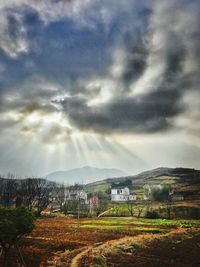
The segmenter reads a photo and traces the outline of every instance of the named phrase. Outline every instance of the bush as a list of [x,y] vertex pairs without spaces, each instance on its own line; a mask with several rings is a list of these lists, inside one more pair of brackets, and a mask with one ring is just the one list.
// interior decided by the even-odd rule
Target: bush
[[155,210],[151,209],[151,210],[146,211],[145,216],[145,218],[152,219],[158,219],[159,217],[159,213]]
[[31,212],[29,211],[24,207],[20,207],[15,209],[7,208],[0,208],[0,244],[4,250],[7,250],[13,245],[24,235],[33,231],[35,218]]
[[189,211],[189,218],[194,219],[200,219],[200,209],[198,208],[190,208]]
[[154,188],[151,193],[151,196],[152,200],[156,201],[163,202],[169,201],[170,195],[170,187],[166,186],[160,189],[161,188]]

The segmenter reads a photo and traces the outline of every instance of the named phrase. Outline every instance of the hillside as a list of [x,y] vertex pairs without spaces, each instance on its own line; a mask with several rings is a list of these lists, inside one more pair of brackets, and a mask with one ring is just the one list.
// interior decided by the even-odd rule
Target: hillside
[[185,199],[190,200],[200,200],[200,170],[191,169],[187,168],[158,168],[152,170],[143,172],[137,175],[117,178],[107,179],[93,183],[87,184],[85,189],[89,192],[104,191],[110,188],[112,183],[119,184],[131,180],[132,184],[132,189],[139,197],[143,198],[143,186],[147,184],[151,185],[156,184],[167,185],[171,185],[175,192],[183,195]]
[[59,171],[51,173],[47,175],[47,179],[49,180],[67,184],[84,183],[88,183],[93,182],[98,180],[102,180],[106,178],[113,177],[118,177],[127,175],[126,173],[120,170],[116,169],[97,168],[89,166],[86,166],[81,168],[77,168],[65,171]]

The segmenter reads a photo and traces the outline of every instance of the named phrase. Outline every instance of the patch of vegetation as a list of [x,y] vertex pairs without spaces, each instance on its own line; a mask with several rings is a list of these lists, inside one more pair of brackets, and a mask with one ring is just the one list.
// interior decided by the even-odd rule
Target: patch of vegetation
[[103,225],[97,224],[99,225],[90,224],[86,224],[81,226],[83,228],[100,229],[104,229],[121,230],[127,230],[143,232],[148,233],[160,233],[165,231],[159,228],[147,227],[136,227],[133,225]]
[[147,227],[135,227],[134,230],[143,232],[152,233],[159,233],[164,232],[164,230],[159,228]]
[[163,232],[163,230],[157,227],[158,228],[152,227],[148,227],[148,223],[147,222],[147,227],[143,226],[138,226],[145,223],[139,221],[128,218],[119,218],[121,219],[115,218],[110,218],[112,219],[104,220],[94,220],[86,221],[82,223],[82,228],[104,229],[123,230],[128,230],[145,232],[156,233]]
[[183,220],[174,220],[158,219],[141,219],[140,221],[144,223],[146,223],[163,226],[176,227],[190,228],[191,227],[200,227],[200,221],[198,220],[187,220],[189,221]]
[[[4,254],[4,266],[10,266],[9,264],[10,257],[8,257],[8,256],[10,252],[11,248],[16,247],[19,251],[18,243],[21,238],[25,235],[32,232],[34,225],[35,218],[31,212],[27,209],[24,207],[20,207],[15,209],[7,208],[0,208],[0,246],[2,247]],[[20,254],[22,263],[23,263],[23,259],[21,255]]]
[[111,183],[111,186],[112,188],[117,187],[127,187],[125,186],[130,187],[132,187],[132,179],[128,178],[122,181],[116,181]]
[[154,219],[158,219],[159,217],[159,213],[155,210],[151,209],[151,210],[146,211],[145,216],[145,218]]
[[[130,228],[138,230],[141,230],[141,226],[140,228],[139,225],[142,225],[144,231],[151,228],[147,226],[150,225],[169,227],[180,227],[185,228],[196,227],[200,227],[200,221],[198,220],[177,220],[157,219],[138,219],[132,218],[128,217],[130,218],[108,218],[100,219],[102,218],[83,221],[82,222],[83,227],[90,228],[88,227],[95,228],[104,228],[109,227],[109,229],[113,227],[114,228],[121,227],[125,229],[130,229]],[[145,228],[144,225],[147,225]],[[137,227],[134,226],[138,225],[137,226]],[[156,228],[152,228],[153,229],[155,229]]]
[[83,228],[101,229],[106,229],[121,230],[125,230],[130,229],[126,226],[122,225],[103,225],[97,224],[99,225],[90,224],[86,224],[81,226]]
[[94,193],[101,192],[105,192],[110,188],[110,184],[105,181],[100,181],[98,182],[93,183],[95,184],[90,184],[86,185],[85,189],[87,193]]

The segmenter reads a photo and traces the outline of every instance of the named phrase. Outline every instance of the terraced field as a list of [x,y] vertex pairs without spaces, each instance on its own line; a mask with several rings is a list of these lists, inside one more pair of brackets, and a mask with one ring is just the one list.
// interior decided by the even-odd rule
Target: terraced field
[[[200,248],[200,221],[151,220],[128,218],[95,218],[81,219],[79,225],[76,218],[58,217],[52,218],[42,218],[37,221],[35,229],[32,234],[21,241],[20,247],[26,266],[31,267],[42,267],[46,266],[50,267],[61,266],[59,267],[70,266],[74,267],[87,266],[148,266],[184,266],[200,266],[199,258]],[[17,257],[12,256],[13,267],[20,266],[17,262]],[[192,248],[188,250],[188,245]],[[12,255],[15,255],[15,250]],[[168,263],[170,259],[170,265]]]

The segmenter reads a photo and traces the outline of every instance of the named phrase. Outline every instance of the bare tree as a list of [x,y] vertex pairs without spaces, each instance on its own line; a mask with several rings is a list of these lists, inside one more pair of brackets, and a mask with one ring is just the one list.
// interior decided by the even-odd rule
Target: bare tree
[[52,191],[51,196],[52,194],[52,201],[54,201],[54,198],[55,200],[59,206],[60,208],[60,210],[62,210],[65,203],[65,189],[64,184],[56,184],[53,190]]
[[36,202],[37,214],[40,215],[42,211],[43,210],[47,207],[50,201],[49,197],[51,192],[53,191],[53,188],[55,188],[55,184],[53,183],[51,183],[46,180],[41,178],[38,178],[34,180],[35,184],[36,196]]
[[50,201],[50,192],[52,192],[53,191],[55,187],[55,183],[51,182],[48,181],[42,178],[28,178],[24,180],[23,180],[21,188],[21,195],[23,196],[24,200],[24,204],[31,210],[35,209],[38,215],[40,215],[42,211],[43,210],[47,207]]
[[0,181],[0,202],[2,206],[7,207],[11,206],[13,204],[13,200],[16,194],[18,184],[17,186],[17,183],[15,179],[14,180],[15,176],[14,175],[8,174],[6,178],[4,178],[2,177]]
[[135,203],[133,201],[129,200],[125,203],[127,204],[127,208],[131,216],[134,216],[135,214],[135,210],[134,209]]

